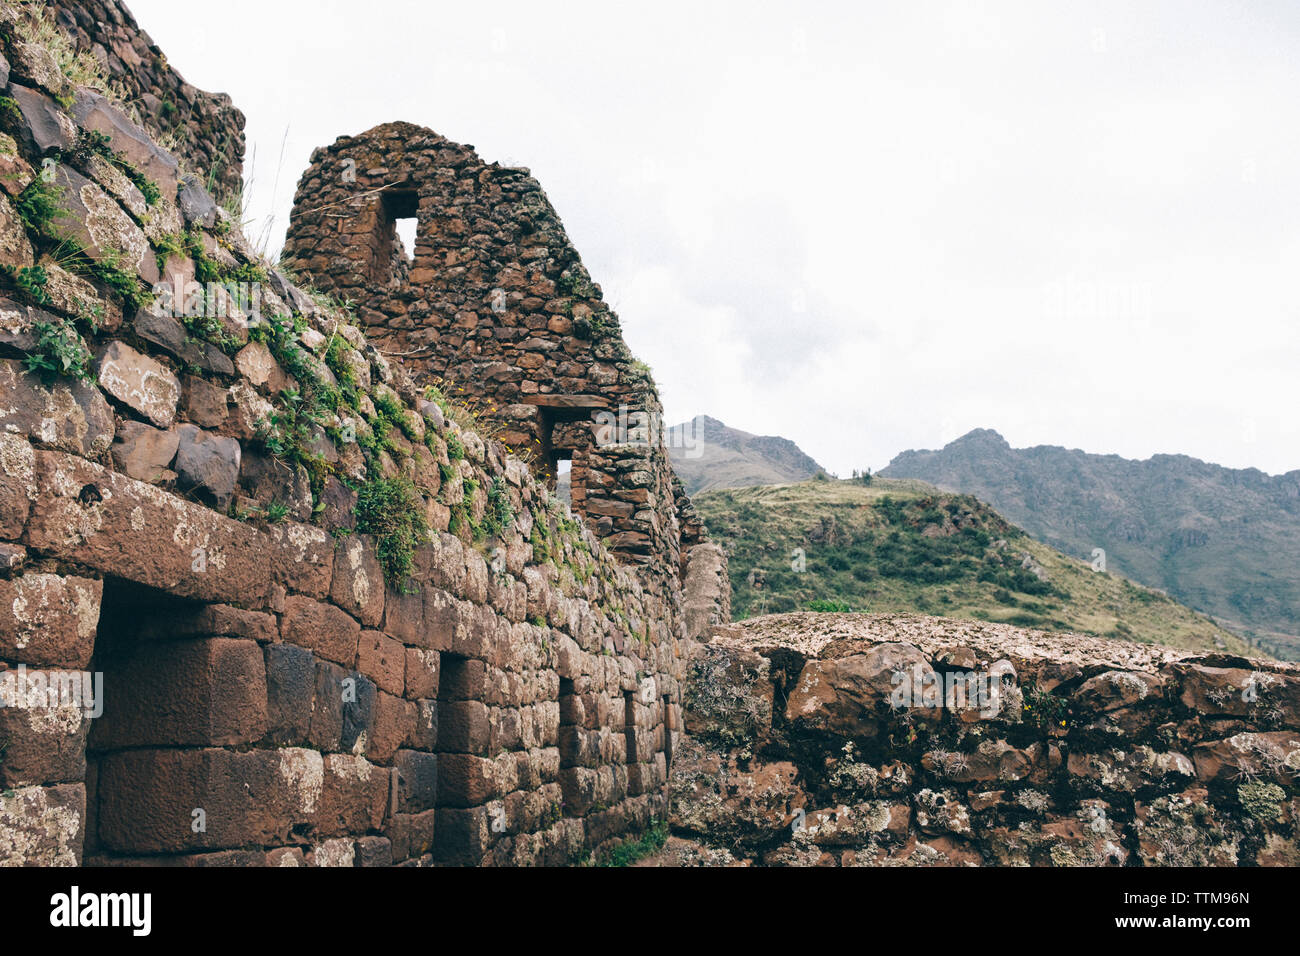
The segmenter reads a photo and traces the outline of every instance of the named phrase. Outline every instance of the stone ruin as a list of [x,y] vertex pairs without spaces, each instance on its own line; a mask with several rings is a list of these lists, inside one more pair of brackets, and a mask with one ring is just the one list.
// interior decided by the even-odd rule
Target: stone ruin
[[[0,592],[0,864],[560,864],[591,859],[666,817],[668,774],[681,733],[681,677],[690,639],[730,615],[725,560],[695,521],[659,443],[621,434],[599,447],[578,426],[590,407],[658,406],[648,374],[637,379],[613,328],[596,344],[550,329],[557,352],[535,376],[558,401],[530,400],[521,382],[503,435],[454,399],[425,389],[427,368],[415,356],[386,356],[368,340],[388,294],[348,288],[302,253],[308,212],[296,215],[294,274],[262,263],[196,172],[201,154],[164,150],[141,110],[117,99],[111,83],[74,84],[54,51],[32,41],[31,9],[0,4]],[[122,8],[99,23],[77,18],[76,42],[120,55],[132,27]],[[548,490],[561,451],[581,461],[574,514]],[[551,442],[530,468],[506,447],[510,427]],[[324,290],[357,300],[362,326]],[[427,281],[460,276],[454,263],[438,262]],[[527,277],[532,247],[518,249],[514,273]],[[481,368],[461,366],[473,394]],[[559,275],[527,278],[539,291]],[[534,309],[531,295],[509,307]]]
[[168,62],[165,54],[139,25],[121,0],[45,0],[55,23],[65,31],[74,49],[92,58],[113,86],[125,96],[127,113],[158,142],[169,144],[169,151],[188,165],[189,171],[219,195],[238,195],[242,190],[243,159],[245,150],[244,117],[225,93],[208,93],[189,84]]
[[684,685],[684,738],[675,754],[670,817],[680,863],[712,865],[829,866],[1295,866],[1300,863],[1300,667],[1221,654],[1205,655],[1110,639],[1028,631],[1007,625],[899,615],[795,613],[717,626],[689,663]]
[[[420,127],[391,123],[316,151],[297,194],[283,270],[263,263],[205,184],[237,184],[241,117],[222,99],[185,86],[116,0],[49,7],[67,32],[55,50],[33,40],[32,7],[0,3],[0,865],[546,865],[590,861],[668,819],[681,863],[789,865],[1296,865],[1300,820],[1300,676],[1294,666],[931,618],[794,614],[731,625],[726,555],[707,538],[664,453],[657,395],[535,181]],[[990,715],[931,701],[894,709],[896,675],[978,676],[1006,662],[1014,671]],[[69,49],[93,55],[101,80],[75,84],[64,66]],[[158,144],[177,117],[164,106],[172,92],[189,104],[173,151]],[[572,508],[551,493],[561,460],[572,462]],[[418,220],[410,258],[395,236],[399,219]]]
[[[570,461],[571,504],[615,553],[639,565],[679,564],[701,536],[701,526],[664,450],[661,406],[649,370],[633,356],[622,339],[617,316],[606,305],[537,181],[524,169],[485,163],[468,147],[409,123],[388,123],[315,151],[298,187],[282,260],[324,291],[354,303],[370,342],[409,369],[420,383],[447,383],[457,397],[503,420],[502,442],[529,458],[537,475],[553,487],[559,460]],[[409,260],[398,236],[396,223],[411,218],[418,229]]]

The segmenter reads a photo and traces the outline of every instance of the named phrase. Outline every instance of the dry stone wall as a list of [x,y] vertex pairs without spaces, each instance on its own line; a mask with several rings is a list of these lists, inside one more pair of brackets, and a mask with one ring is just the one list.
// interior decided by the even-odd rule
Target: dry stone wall
[[[258,260],[200,184],[177,175],[178,160],[112,101],[70,81],[7,31],[0,49],[0,657],[0,864],[354,865],[557,864],[587,859],[666,816],[668,767],[679,738],[685,618],[676,560],[630,565],[499,441],[481,436],[466,410],[421,387],[373,346],[344,309]],[[718,584],[715,568],[696,596]]]
[[1057,866],[1205,866],[1298,865],[1300,854],[1300,668],[1227,656],[1199,656],[1155,646],[915,616],[796,613],[716,627],[692,660],[686,678],[686,736],[676,752],[672,780],[674,830],[693,839],[683,859],[704,865],[879,866],[1034,865]]
[[187,82],[168,62],[165,54],[139,26],[122,0],[48,0],[47,6],[76,49],[93,57],[104,75],[127,103],[128,112],[158,141],[166,143],[196,177],[218,195],[237,194],[242,188],[242,168],[245,148],[244,117],[225,93],[207,93]]
[[[608,308],[537,181],[525,170],[484,163],[471,148],[409,123],[387,123],[315,151],[299,185],[286,242],[285,260],[320,288],[357,303],[359,316],[376,345],[411,369],[418,382],[439,382],[459,397],[505,420],[502,441],[528,453],[539,477],[553,484],[558,460],[570,460],[572,505],[614,552],[643,568],[645,580],[663,595],[676,589],[690,549],[704,534],[666,454],[660,402],[649,371],[623,343],[617,316]],[[415,219],[417,237],[409,262],[395,230],[399,219]]]

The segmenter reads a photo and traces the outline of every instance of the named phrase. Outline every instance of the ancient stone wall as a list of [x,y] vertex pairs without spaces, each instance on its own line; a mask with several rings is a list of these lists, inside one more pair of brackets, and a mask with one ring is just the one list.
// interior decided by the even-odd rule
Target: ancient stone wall
[[[664,445],[660,402],[648,369],[624,345],[616,315],[608,308],[536,180],[525,170],[484,163],[473,150],[411,123],[388,123],[317,150],[299,185],[285,249],[285,262],[322,289],[355,302],[372,342],[413,370],[417,381],[447,383],[455,394],[507,422],[501,440],[530,456],[538,476],[553,482],[559,460],[570,460],[572,505],[614,552],[644,569],[646,579],[663,594],[675,590],[690,547],[702,538],[701,525],[673,472]],[[416,219],[416,241],[408,262],[396,233],[397,220]]]
[[1300,859],[1300,668],[1222,655],[1203,657],[1150,645],[905,615],[820,615],[798,612],[716,627],[691,662],[686,679],[686,736],[676,752],[672,780],[674,830],[694,837],[682,857],[692,863],[848,866],[999,865],[1182,866],[1298,865]]
[[47,7],[78,49],[92,56],[125,104],[128,113],[158,141],[167,144],[171,150],[201,182],[219,196],[238,194],[242,187],[242,170],[245,146],[244,117],[225,93],[207,93],[187,82],[168,62],[164,53],[138,25],[122,0],[48,0]]
[[587,859],[666,815],[668,765],[678,737],[685,623],[680,585],[670,564],[631,568],[496,439],[480,437],[467,410],[425,390],[372,346],[345,310],[259,261],[200,184],[177,175],[177,160],[110,100],[68,82],[39,51],[6,37],[0,57],[0,698],[0,864],[132,863],[317,865],[561,863]]

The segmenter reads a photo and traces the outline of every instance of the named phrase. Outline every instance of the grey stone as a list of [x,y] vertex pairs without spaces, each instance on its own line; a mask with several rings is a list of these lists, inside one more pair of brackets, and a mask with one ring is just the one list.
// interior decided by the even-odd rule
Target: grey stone
[[76,142],[76,129],[70,118],[60,109],[53,99],[35,90],[14,84],[8,93],[18,104],[22,119],[21,127],[16,131],[16,137],[24,148],[24,152],[41,154],[53,149],[68,152]]
[[113,415],[108,403],[94,386],[82,381],[60,380],[45,386],[37,376],[26,371],[19,361],[0,359],[0,394],[5,398],[0,404],[0,431],[16,432],[53,448],[86,457],[95,458],[107,451],[113,439]]
[[179,441],[174,465],[180,487],[194,491],[220,509],[225,509],[232,498],[240,469],[241,451],[239,442],[235,439],[206,432],[194,425],[186,424],[178,427]]
[[33,42],[19,41],[11,45],[10,50],[13,60],[10,68],[14,78],[25,82],[60,96],[64,95],[69,82],[52,53],[42,45]]
[[15,269],[32,266],[34,261],[32,248],[26,234],[25,228],[16,211],[6,197],[0,192],[0,263]]
[[178,162],[170,153],[158,146],[148,134],[133,122],[105,97],[86,88],[78,88],[71,111],[79,126],[109,136],[112,148],[157,185],[165,199],[175,198],[178,182]]
[[35,336],[32,330],[32,321],[56,321],[54,317],[48,313],[4,297],[0,297],[0,344],[11,346],[29,352],[35,345]]
[[293,310],[305,315],[311,315],[319,308],[313,299],[288,280],[279,270],[271,270],[269,274],[271,287],[278,297],[290,305]]
[[184,380],[184,416],[190,421],[203,427],[214,428],[224,424],[228,413],[228,395],[226,389],[193,375],[188,375]]
[[187,224],[199,226],[206,229],[213,229],[217,216],[217,203],[195,176],[188,174],[180,179],[177,201],[180,210]]
[[99,186],[66,164],[58,164],[55,182],[62,188],[61,200],[68,211],[51,225],[56,234],[70,236],[91,257],[100,261],[117,261],[130,272],[138,273],[150,285],[159,279],[156,257],[144,232],[113,198]]
[[234,365],[230,358],[217,346],[201,340],[190,338],[182,324],[170,316],[160,315],[148,310],[142,310],[137,313],[134,323],[135,330],[140,337],[161,347],[187,364],[216,374],[229,375],[234,374]]

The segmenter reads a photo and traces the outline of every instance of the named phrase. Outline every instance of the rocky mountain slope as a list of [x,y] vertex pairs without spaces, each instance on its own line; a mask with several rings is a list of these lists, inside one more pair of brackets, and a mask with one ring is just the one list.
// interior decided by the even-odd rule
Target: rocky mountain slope
[[774,484],[801,481],[822,470],[821,466],[789,439],[772,436],[757,436],[728,426],[714,418],[702,415],[668,429],[667,436],[672,462],[689,495],[712,489]]
[[1103,573],[1032,538],[975,498],[944,493],[920,481],[876,479],[869,486],[852,480],[815,480],[789,485],[710,491],[693,499],[715,538],[728,549],[735,617],[813,608],[887,612],[919,611],[955,619],[980,620],[1188,648],[1247,653],[1244,641],[1161,593],[1137,585],[1112,570]]
[[1177,455],[1157,455],[1142,462],[1051,446],[1014,449],[996,432],[981,428],[936,451],[909,451],[898,455],[880,475],[895,478],[918,478],[947,490],[973,495],[987,502],[1033,536],[1069,554],[1086,559],[1096,547],[1105,551],[1109,569],[1166,592],[1282,657],[1300,657],[1300,470],[1273,477],[1253,469],[1234,470]]

